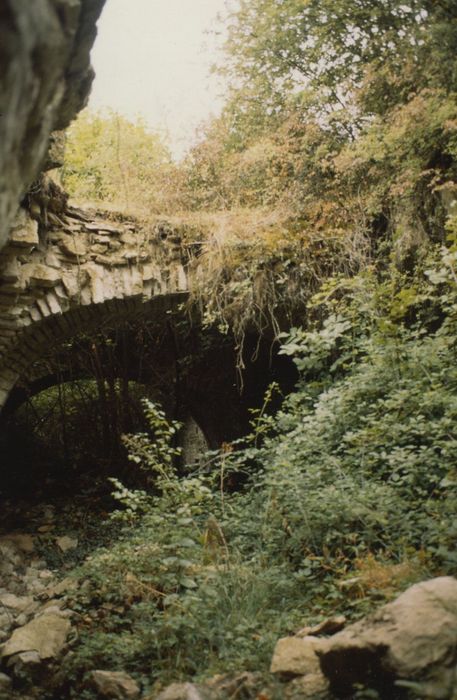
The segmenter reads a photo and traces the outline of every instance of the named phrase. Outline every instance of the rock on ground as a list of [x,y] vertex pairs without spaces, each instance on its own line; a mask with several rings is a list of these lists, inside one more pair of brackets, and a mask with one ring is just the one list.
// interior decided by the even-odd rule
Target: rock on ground
[[206,700],[207,696],[203,693],[201,689],[192,683],[173,683],[158,695],[147,698],[144,700]]
[[275,674],[285,677],[301,676],[320,672],[319,658],[316,654],[317,650],[321,645],[322,641],[312,636],[301,638],[292,636],[279,639],[274,650],[270,671]]
[[329,691],[329,685],[328,681],[321,672],[317,672],[296,678],[289,682],[285,687],[283,695],[286,700],[330,700],[332,697]]
[[413,681],[424,684],[430,697],[443,699],[452,697],[457,659],[457,580],[451,577],[440,577],[412,586],[393,602],[382,607],[372,615],[359,621],[325,641],[318,651],[322,670],[329,680],[333,692],[340,697],[351,692],[355,684],[360,683],[379,689],[387,698],[398,681]]
[[71,623],[60,615],[54,613],[50,613],[36,618],[22,627],[17,628],[4,646],[1,653],[2,659],[24,652],[34,652],[38,654],[41,660],[44,660],[57,657],[63,649],[69,632],[71,627]]
[[125,673],[100,670],[95,670],[90,673],[89,678],[89,683],[96,691],[100,698],[107,698],[115,700],[134,700],[140,696],[140,689],[138,685],[130,676]]
[[340,631],[345,627],[347,620],[344,615],[339,615],[327,619],[317,625],[304,627],[294,634],[299,637],[330,635]]

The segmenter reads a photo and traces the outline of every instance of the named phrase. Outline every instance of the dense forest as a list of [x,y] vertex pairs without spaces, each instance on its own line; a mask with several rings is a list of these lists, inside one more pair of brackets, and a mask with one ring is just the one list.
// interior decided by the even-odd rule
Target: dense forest
[[[417,582],[436,576],[457,575],[457,46],[457,4],[449,0],[237,0],[222,20],[226,36],[223,55],[216,67],[229,87],[221,114],[202,126],[198,142],[178,164],[172,159],[164,136],[114,113],[83,112],[69,129],[62,183],[74,199],[133,214],[146,224],[163,216],[183,227],[187,244],[200,246],[189,303],[167,321],[211,338],[213,352],[229,338],[241,388],[253,337],[294,364],[295,388],[289,392],[272,380],[261,404],[250,408],[250,433],[210,451],[194,467],[179,468],[178,423],[157,404],[143,400],[147,429],[121,438],[135,478],[110,477],[116,509],[108,516],[109,543],[91,552],[73,573],[82,582],[70,603],[79,616],[78,637],[46,697],[96,698],[85,679],[92,669],[128,672],[153,698],[169,683],[180,681],[204,683],[217,674],[254,673],[255,686],[214,697],[278,698],[335,697],[290,690],[268,671],[276,639],[339,613],[354,622]],[[455,698],[455,687],[430,691],[418,680],[388,689],[371,678],[338,698]]]

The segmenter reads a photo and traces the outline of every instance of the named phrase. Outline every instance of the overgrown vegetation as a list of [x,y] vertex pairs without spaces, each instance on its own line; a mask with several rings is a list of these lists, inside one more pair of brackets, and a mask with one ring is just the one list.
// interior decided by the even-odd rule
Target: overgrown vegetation
[[180,182],[179,173],[171,158],[164,135],[153,131],[140,118],[133,122],[112,111],[96,112],[84,110],[67,132],[66,155],[62,176],[64,185],[70,195],[80,201],[110,204],[118,210],[134,213],[141,217],[159,214],[173,213],[175,208],[176,192]]
[[[299,302],[336,271],[353,274],[371,263],[382,269],[393,255],[398,269],[411,271],[426,244],[445,240],[444,226],[456,195],[456,68],[457,16],[453,2],[355,2],[319,2],[248,0],[232,5],[227,20],[229,29],[224,64],[219,68],[229,78],[229,95],[222,115],[207,125],[205,137],[182,165],[187,177],[182,198],[189,208],[211,212],[227,210],[222,220],[231,219],[222,255],[213,243],[205,256],[211,272],[221,283],[203,293],[204,303],[217,310],[221,322],[232,315],[231,324],[248,325],[273,316],[285,330],[294,318],[282,324],[281,311],[294,306],[306,314]],[[257,225],[246,222],[240,263],[239,237],[231,235],[247,207]],[[261,285],[263,296],[256,293],[259,278],[266,275],[275,282]],[[238,291],[243,313],[231,314]],[[236,274],[241,266],[243,271],[241,285]],[[243,292],[242,283],[251,291],[249,297]],[[289,284],[298,275],[298,285]]]
[[[315,330],[292,329],[281,350],[293,357],[302,375],[297,387],[274,416],[266,410],[274,385],[263,408],[253,412],[251,435],[213,456],[209,466],[182,479],[173,471],[171,439],[174,428],[166,429],[161,412],[149,404],[148,413],[153,435],[159,429],[158,442],[146,442],[144,434],[127,438],[133,461],[155,474],[154,496],[149,497],[145,515],[114,546],[94,554],[80,573],[86,583],[75,604],[91,612],[82,626],[80,641],[68,662],[70,674],[100,667],[126,669],[147,685],[244,669],[267,671],[274,641],[309,620],[318,620],[336,610],[357,618],[376,602],[431,574],[456,573],[457,451],[456,353],[457,291],[454,278],[457,252],[432,253],[410,284],[405,279],[377,281],[371,270],[353,278],[334,279],[311,303],[325,321],[316,321]],[[120,498],[128,521],[138,506],[138,493],[124,491]],[[233,490],[230,485],[242,472],[249,476],[243,490]]]
[[[72,604],[81,615],[78,641],[64,662],[70,697],[92,698],[83,678],[91,668],[124,669],[155,690],[169,681],[248,669],[266,671],[276,637],[337,611],[354,618],[413,582],[434,574],[456,574],[457,496],[457,221],[456,217],[457,173],[457,6],[450,0],[374,0],[348,3],[344,0],[239,0],[230,13],[224,69],[231,81],[224,113],[207,125],[204,139],[176,169],[179,187],[171,199],[173,215],[185,214],[201,233],[199,256],[193,262],[193,305],[203,326],[234,334],[242,370],[244,337],[248,329],[281,341],[283,354],[292,357],[300,374],[299,384],[275,414],[267,409],[276,388],[272,386],[264,406],[252,414],[252,434],[207,455],[206,467],[180,477],[174,468],[173,426],[154,404],[147,407],[151,432],[125,438],[133,462],[143,470],[149,490],[140,492],[113,482],[125,530],[117,543],[92,555],[77,574],[85,582]],[[70,175],[92,191],[95,171],[86,155]],[[159,173],[171,167],[161,145],[154,141]],[[137,191],[157,196],[157,186],[146,174]],[[106,127],[88,119],[103,135]]]

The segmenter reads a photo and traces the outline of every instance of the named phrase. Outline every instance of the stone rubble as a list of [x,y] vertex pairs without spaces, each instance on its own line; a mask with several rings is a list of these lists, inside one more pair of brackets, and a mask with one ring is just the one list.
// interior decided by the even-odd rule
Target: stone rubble
[[[15,675],[25,676],[60,656],[65,646],[71,627],[72,611],[66,608],[65,594],[75,582],[67,579],[58,582],[55,571],[48,569],[45,561],[37,556],[35,549],[35,537],[27,533],[12,533],[0,537],[0,657],[2,668],[0,675],[0,698],[9,697],[10,689]],[[52,517],[52,511],[43,514],[48,519]]]
[[[330,700],[351,698],[356,688],[365,685],[378,691],[380,700],[391,700],[400,696],[402,686],[415,688],[419,696],[432,700],[457,700],[457,579],[450,577],[438,577],[411,587],[395,600],[350,626],[343,616],[332,617],[317,625],[304,627],[295,634],[278,640],[271,661],[271,682],[262,673],[248,673],[220,675],[199,683],[174,683],[160,691],[142,691],[136,680],[125,673],[103,668],[88,672],[83,680],[84,687],[107,700],[193,700],[270,700],[275,697],[291,700]],[[58,671],[59,660],[68,648],[75,613],[68,607],[68,600],[78,585],[74,579],[57,577],[62,573],[50,569],[37,552],[39,539],[44,537],[60,557],[65,555],[60,545],[68,540],[77,542],[75,535],[36,534],[43,524],[54,525],[58,533],[59,522],[55,509],[46,503],[28,512],[28,532],[16,532],[0,537],[0,699],[29,698],[15,690],[18,679],[28,679],[31,700],[39,699],[41,690]]]

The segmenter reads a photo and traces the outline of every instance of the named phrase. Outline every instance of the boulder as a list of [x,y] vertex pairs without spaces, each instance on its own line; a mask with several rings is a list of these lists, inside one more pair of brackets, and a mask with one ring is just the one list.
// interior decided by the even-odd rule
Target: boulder
[[53,614],[48,614],[36,618],[27,624],[16,629],[10,638],[5,644],[0,655],[2,659],[26,652],[33,652],[37,653],[40,659],[44,660],[57,657],[63,649],[71,626],[70,622],[59,615]]
[[290,677],[316,673],[320,672],[319,660],[316,652],[323,641],[311,636],[302,638],[292,636],[279,639],[274,650],[270,671],[284,677]]
[[157,696],[151,696],[144,700],[206,700],[206,696],[202,692],[197,686],[191,683],[173,683]]
[[140,693],[140,689],[138,685],[130,676],[125,673],[100,670],[95,670],[90,673],[89,678],[90,685],[96,690],[98,698],[107,698],[115,700],[133,700],[139,697]]
[[298,677],[289,682],[286,686],[283,693],[285,700],[330,700],[329,682],[321,672],[309,674],[305,676]]
[[322,645],[317,651],[323,672],[329,680],[333,692],[340,697],[349,694],[356,684],[364,684],[379,690],[387,697],[399,681],[426,683],[430,697],[443,698],[450,697],[457,657],[457,580],[451,577],[439,577],[411,587],[394,601],[382,607],[372,615],[359,621],[328,639],[320,641]]

